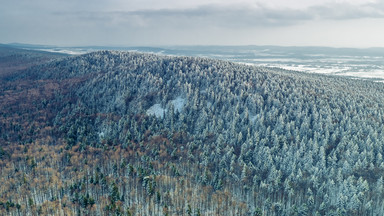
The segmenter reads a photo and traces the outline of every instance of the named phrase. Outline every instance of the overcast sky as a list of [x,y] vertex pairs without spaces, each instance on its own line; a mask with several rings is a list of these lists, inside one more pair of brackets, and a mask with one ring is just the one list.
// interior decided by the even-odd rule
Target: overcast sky
[[352,47],[384,47],[384,0],[0,0],[0,43],[12,43],[12,42],[69,46],[80,45],[112,45],[135,46],[183,45],[260,45],[315,46]]

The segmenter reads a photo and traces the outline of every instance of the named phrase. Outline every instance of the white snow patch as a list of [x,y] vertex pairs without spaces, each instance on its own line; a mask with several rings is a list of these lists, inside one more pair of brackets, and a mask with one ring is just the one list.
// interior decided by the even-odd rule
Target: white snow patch
[[249,119],[253,124],[256,120],[257,118],[257,115],[251,116],[250,114]]
[[185,99],[181,97],[177,97],[176,99],[170,101],[173,106],[174,106],[175,110],[176,111],[181,112],[185,104]]
[[211,102],[207,102],[207,108],[212,108],[212,103]]
[[100,132],[98,133],[99,137],[100,138],[104,138],[105,137],[105,133],[104,132]]
[[49,48],[47,49],[36,49],[38,50],[48,52],[57,53],[73,55],[79,55],[89,53],[95,50],[74,49],[76,48],[71,49],[71,48],[66,49],[56,48]]
[[[155,104],[149,108],[146,112],[147,115],[154,115],[158,118],[162,118],[164,117],[164,113],[166,113],[170,107],[169,108],[169,104],[166,109],[161,106],[161,104]],[[184,107],[186,103],[186,101],[185,99],[181,97],[178,97],[173,100],[170,101],[174,108],[174,112],[177,112],[175,111],[181,112]]]
[[354,76],[362,78],[371,78],[384,79],[384,74],[383,70],[372,70],[370,71],[349,72],[342,74],[345,75],[350,76]]
[[154,115],[159,118],[163,118],[164,116],[164,112],[165,112],[168,110],[163,108],[162,109],[161,104],[155,104],[149,108],[146,112],[147,115]]

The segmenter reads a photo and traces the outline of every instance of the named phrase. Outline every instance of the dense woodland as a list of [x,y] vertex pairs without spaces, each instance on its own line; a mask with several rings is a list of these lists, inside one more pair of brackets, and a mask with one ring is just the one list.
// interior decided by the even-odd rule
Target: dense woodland
[[302,73],[274,68],[256,67],[203,58],[161,56],[128,52],[101,51],[74,57],[50,56],[45,62],[22,68],[12,68],[1,74],[0,89],[0,214],[5,215],[250,215],[384,215],[384,210],[384,102],[384,84],[369,81]]

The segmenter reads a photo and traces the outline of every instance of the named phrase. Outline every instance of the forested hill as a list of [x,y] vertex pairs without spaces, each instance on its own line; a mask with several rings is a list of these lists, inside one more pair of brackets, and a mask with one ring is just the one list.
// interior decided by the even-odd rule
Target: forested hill
[[50,61],[54,59],[60,59],[68,55],[62,54],[53,53],[38,51],[22,49],[15,48],[9,45],[0,44],[0,78],[9,75],[14,74],[18,71],[25,69],[34,65],[42,64]]
[[272,68],[255,67],[204,58],[161,56],[128,52],[100,51],[79,56],[63,58],[30,67],[20,72],[3,76],[0,94],[0,182],[0,213],[13,215],[199,215],[384,215],[384,158],[384,85],[380,83],[296,72]]

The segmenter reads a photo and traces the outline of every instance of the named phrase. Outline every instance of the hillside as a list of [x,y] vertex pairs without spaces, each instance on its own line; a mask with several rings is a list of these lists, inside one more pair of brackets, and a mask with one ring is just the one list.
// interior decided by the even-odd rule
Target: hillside
[[25,69],[32,66],[48,62],[54,59],[62,58],[68,55],[62,54],[56,54],[47,52],[35,51],[33,50],[19,49],[12,46],[0,44],[0,77],[8,75],[13,74],[18,71]]
[[0,214],[19,215],[269,215],[382,215],[384,211],[383,159],[384,129],[384,87],[382,83],[302,73],[274,68],[254,67],[223,61],[192,57],[173,57],[117,51],[100,51],[79,56],[60,58],[32,65],[20,65],[21,70],[1,76],[0,107],[0,182]]

